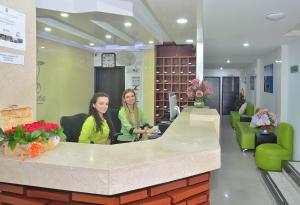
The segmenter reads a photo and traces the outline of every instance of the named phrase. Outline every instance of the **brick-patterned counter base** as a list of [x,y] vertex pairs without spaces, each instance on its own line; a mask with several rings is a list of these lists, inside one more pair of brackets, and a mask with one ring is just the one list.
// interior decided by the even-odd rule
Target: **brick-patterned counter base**
[[203,173],[205,174],[198,175],[183,179],[133,191],[111,196],[99,195],[57,190],[27,186],[3,183],[0,183],[0,204],[24,205],[87,205],[96,204],[117,205],[121,204],[134,205],[169,205],[173,204],[180,205],[209,205],[209,183],[210,173]]

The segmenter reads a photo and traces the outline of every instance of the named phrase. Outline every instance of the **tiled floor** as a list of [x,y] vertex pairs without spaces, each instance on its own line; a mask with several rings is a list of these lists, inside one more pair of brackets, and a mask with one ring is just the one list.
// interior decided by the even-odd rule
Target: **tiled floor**
[[234,132],[230,125],[229,116],[222,117],[220,142],[221,146],[221,169],[212,172],[211,183],[211,193],[210,197],[211,205],[270,205],[275,204],[270,193],[269,192],[261,177],[260,172],[256,167],[255,160],[251,151],[244,153],[242,152],[234,135]]

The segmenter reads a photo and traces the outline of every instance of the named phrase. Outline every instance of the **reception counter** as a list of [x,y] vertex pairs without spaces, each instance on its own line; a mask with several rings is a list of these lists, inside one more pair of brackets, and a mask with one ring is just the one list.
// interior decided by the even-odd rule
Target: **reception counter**
[[[157,139],[124,144],[110,145],[105,145],[70,143],[62,143],[56,148],[38,157],[24,160],[18,157],[4,156],[2,149],[0,156],[0,187],[1,192],[0,197],[0,202],[8,203],[7,198],[20,194],[9,190],[22,189],[21,196],[22,200],[35,199],[30,197],[38,197],[44,200],[56,200],[55,194],[64,193],[68,195],[64,201],[56,204],[70,204],[74,201],[103,204],[119,204],[133,202],[140,204],[148,204],[143,202],[137,202],[137,200],[148,200],[153,197],[158,200],[165,200],[166,204],[174,204],[185,199],[182,194],[198,203],[200,198],[206,203],[209,197],[209,172],[216,169],[220,168],[220,148],[219,141],[220,117],[216,110],[208,109],[185,108],[161,137]],[[53,199],[38,196],[45,192],[54,194]],[[107,201],[98,201],[89,197],[104,197]],[[168,187],[154,195],[152,190],[161,189]],[[34,190],[40,194],[32,195],[27,195]],[[129,197],[133,200],[124,200],[124,196]],[[170,196],[175,191],[175,198]],[[161,196],[168,196],[168,200]],[[198,194],[197,200],[193,197]],[[42,187],[48,189],[36,189]],[[205,194],[206,200],[202,198]],[[198,193],[202,193],[201,198]]]

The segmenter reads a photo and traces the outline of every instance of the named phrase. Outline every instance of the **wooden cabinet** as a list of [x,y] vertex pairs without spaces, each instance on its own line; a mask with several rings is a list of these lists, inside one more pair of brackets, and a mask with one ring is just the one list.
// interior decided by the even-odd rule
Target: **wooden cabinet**
[[[196,62],[195,51],[193,51],[191,46],[190,52],[186,52],[186,46],[168,46],[170,50],[167,50],[164,46],[158,47],[157,45],[156,50],[156,58],[155,81],[155,121],[163,117],[169,108],[168,93],[171,92],[175,92],[177,97],[177,102],[178,106],[182,107],[185,105],[190,105],[194,102],[188,100],[187,94],[187,88],[191,82],[191,80],[196,78]],[[180,49],[181,47],[185,49],[183,53],[180,53]],[[162,47],[164,52],[160,52]],[[173,48],[176,52],[171,52]],[[188,55],[179,55],[181,54],[190,54]]]

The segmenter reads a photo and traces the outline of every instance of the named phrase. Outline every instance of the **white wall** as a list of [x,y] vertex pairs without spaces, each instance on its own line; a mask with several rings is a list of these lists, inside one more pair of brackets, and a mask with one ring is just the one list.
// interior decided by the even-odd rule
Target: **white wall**
[[[25,50],[19,50],[3,47],[5,46],[0,46],[0,52],[15,54],[24,56],[24,65],[8,64],[0,62],[0,109],[5,108],[11,105],[26,105],[31,107],[33,112],[33,117],[35,121],[36,117],[36,13],[35,0],[22,1],[16,0],[0,0],[0,5],[7,7],[23,14],[25,14],[26,18],[25,27],[25,36],[26,46]],[[1,32],[2,32],[2,27],[0,28]]]
[[[260,85],[259,90],[260,99],[257,106],[261,108],[266,108],[270,110],[271,112],[275,112],[280,118],[280,78],[281,64],[279,64],[275,63],[276,60],[281,59],[281,49],[276,49],[276,50],[266,55],[261,58],[261,65],[257,70],[257,80],[261,81]],[[273,64],[273,93],[270,93],[264,92],[264,66],[269,65],[269,64]]]
[[[294,155],[293,159],[296,160],[300,160],[300,108],[299,104],[300,100],[300,90],[299,92],[300,84],[300,75],[299,71],[296,73],[292,73],[288,70],[287,79],[288,86],[287,105],[288,103],[287,110],[287,121],[292,124],[292,125],[294,129]],[[286,69],[289,69],[291,65],[292,66],[296,65],[300,66],[300,39],[298,39],[298,40],[289,44],[288,45],[288,61],[289,67]]]
[[256,78],[256,67],[257,69],[256,63],[253,63],[253,64],[249,66],[244,69],[244,75],[246,79],[245,88],[245,96],[246,100],[253,103],[256,108],[256,95],[255,97],[256,88],[255,83],[256,79],[255,78],[254,85],[254,90],[250,90],[250,76],[255,76]]

